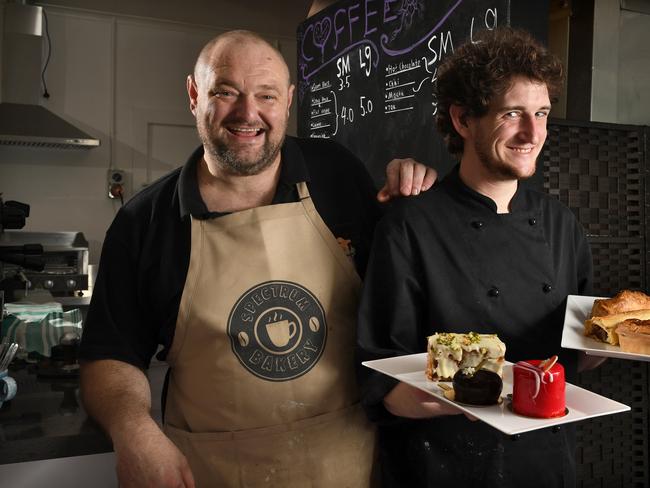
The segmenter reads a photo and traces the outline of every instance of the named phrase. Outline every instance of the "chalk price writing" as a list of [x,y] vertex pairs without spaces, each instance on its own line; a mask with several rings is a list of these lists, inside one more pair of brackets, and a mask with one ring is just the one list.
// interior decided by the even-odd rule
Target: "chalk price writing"
[[345,78],[340,78],[339,81],[339,86],[338,90],[341,91],[345,88],[349,88],[350,86],[350,84],[349,79],[350,75],[346,75]]
[[[496,7],[491,9],[487,9],[484,15],[484,25],[488,30],[492,30],[496,28],[498,23],[498,13]],[[474,43],[474,17],[473,16],[471,20],[469,40]]]
[[338,91],[341,91],[345,88],[350,88],[350,83],[349,79],[351,70],[350,59],[349,55],[345,55],[337,59],[336,65],[337,67],[337,76],[339,83]]
[[350,107],[342,106],[341,109],[340,117],[343,121],[343,125],[346,125],[348,123],[352,123],[354,120],[354,110]]
[[360,102],[361,116],[364,117],[368,114],[372,112],[373,108],[373,104],[371,99],[366,99],[366,97],[364,96],[360,96]]
[[364,71],[364,72],[367,77],[369,76],[372,68],[372,52],[371,47],[367,45],[358,50],[359,56],[359,62],[360,66]]
[[345,87],[349,87],[349,74],[351,70],[349,54],[337,59],[336,65],[337,67],[337,76],[339,80],[339,92]]
[[[306,93],[309,105],[303,105],[310,137],[321,138],[335,138],[357,130],[363,133],[377,129],[377,123],[412,112],[423,112],[434,119],[438,111],[438,101],[434,89],[437,78],[437,65],[454,51],[456,45],[465,40],[476,42],[476,32],[483,29],[491,30],[497,26],[499,10],[508,6],[506,0],[487,0],[494,5],[489,8],[479,8],[471,2],[454,0],[451,7],[437,7],[426,12],[427,29],[422,33],[409,25],[416,20],[402,5],[422,5],[431,3],[418,0],[351,0],[352,4],[327,12],[306,25],[299,39],[299,70],[304,87],[301,97]],[[320,81],[313,78],[323,70]]]
[[337,64],[337,77],[341,78],[342,76],[350,73],[351,69],[350,64],[350,60],[349,55],[347,55],[337,59],[336,66]]
[[[433,35],[429,40],[427,44],[429,50],[433,55],[433,59],[425,61],[428,67],[443,59],[443,55],[454,51],[453,41],[451,31],[445,32],[447,33],[441,32],[439,38],[438,35]],[[435,43],[438,43],[438,49],[436,49]]]

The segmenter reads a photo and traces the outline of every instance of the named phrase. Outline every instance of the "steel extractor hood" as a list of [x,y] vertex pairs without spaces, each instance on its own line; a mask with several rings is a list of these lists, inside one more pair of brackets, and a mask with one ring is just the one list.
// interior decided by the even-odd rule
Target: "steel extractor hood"
[[4,4],[4,22],[2,28],[2,101],[0,105],[0,144],[6,145],[73,149],[98,147],[101,142],[39,104],[41,89],[41,62],[43,46],[42,29],[42,7],[17,2]]
[[7,145],[44,147],[57,148],[91,148],[99,145],[100,141],[80,130],[40,105],[7,103],[0,103],[0,144]]

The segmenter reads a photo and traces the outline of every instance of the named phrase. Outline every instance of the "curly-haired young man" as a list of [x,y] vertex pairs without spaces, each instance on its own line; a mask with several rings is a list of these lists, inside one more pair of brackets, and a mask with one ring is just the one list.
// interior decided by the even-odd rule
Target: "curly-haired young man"
[[[589,294],[592,286],[591,253],[583,230],[569,209],[551,197],[518,184],[535,173],[536,160],[547,137],[547,118],[563,77],[559,62],[528,34],[508,27],[485,32],[474,42],[463,45],[438,68],[438,128],[445,137],[450,151],[460,157],[460,164],[428,194],[399,203],[378,225],[363,292],[357,340],[362,360],[423,352],[427,336],[437,332],[462,332],[497,333],[507,346],[506,358],[511,361],[546,358],[558,353],[571,382],[579,368],[595,366],[571,352],[559,348],[567,294]],[[529,486],[562,487],[575,485],[574,430],[566,426],[510,437],[481,422],[472,422],[457,409],[407,385],[367,370],[361,372],[363,401],[371,418],[379,424],[380,456],[384,485],[397,487],[452,486],[508,487]]]

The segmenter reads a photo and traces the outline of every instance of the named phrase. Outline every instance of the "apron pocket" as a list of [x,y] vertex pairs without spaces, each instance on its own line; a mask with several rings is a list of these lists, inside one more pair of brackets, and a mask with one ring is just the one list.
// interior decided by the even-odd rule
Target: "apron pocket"
[[372,471],[375,452],[375,438],[374,429],[369,423],[360,407],[356,406],[292,423],[265,428],[234,432],[192,433],[166,425],[164,431],[187,457],[196,480],[198,487],[225,486],[229,487],[338,488],[362,488],[372,486]]

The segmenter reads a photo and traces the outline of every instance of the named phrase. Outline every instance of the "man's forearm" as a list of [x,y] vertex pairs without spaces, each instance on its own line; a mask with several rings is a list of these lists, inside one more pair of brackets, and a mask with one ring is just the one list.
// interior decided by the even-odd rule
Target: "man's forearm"
[[81,367],[81,393],[86,410],[105,430],[111,438],[116,456],[116,469],[119,486],[126,488],[159,487],[164,488],[195,488],[193,476],[187,460],[174,444],[164,434],[150,415],[151,397],[149,383],[144,373],[136,367],[119,361],[109,360],[99,360],[83,363]]
[[81,363],[81,395],[84,406],[89,415],[95,419],[104,429],[112,439],[114,443],[136,429],[147,427],[152,428],[155,423],[151,417],[151,395],[148,381],[144,373],[135,366],[117,360],[98,360]]

